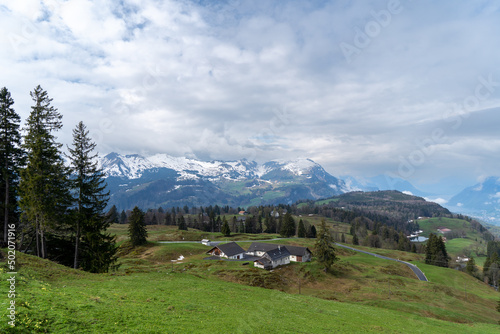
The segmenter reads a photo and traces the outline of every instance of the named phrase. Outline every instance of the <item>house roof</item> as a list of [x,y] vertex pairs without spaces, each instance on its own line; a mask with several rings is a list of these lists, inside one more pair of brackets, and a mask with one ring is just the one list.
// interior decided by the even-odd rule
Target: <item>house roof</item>
[[284,247],[288,250],[290,255],[299,256],[305,256],[307,252],[312,253],[307,247],[293,246],[288,245],[284,246],[284,245],[272,244],[253,242],[250,246],[248,250],[248,252],[252,252],[259,251],[266,252],[275,249],[279,246],[283,248]]
[[217,248],[221,250],[225,255],[230,256],[231,256],[243,253],[246,252],[235,242],[229,242],[231,243],[222,244],[217,246],[213,248],[208,252],[210,252],[215,248]]
[[276,244],[271,244],[263,243],[253,242],[248,249],[248,252],[252,252],[259,251],[266,252],[273,249],[277,248],[279,246]]
[[308,252],[312,254],[312,253],[307,247],[293,246],[287,245],[286,247],[290,253],[291,255],[298,256],[305,256],[307,253]]
[[278,246],[278,247],[268,251],[266,251],[266,253],[272,261],[274,261],[284,257],[288,257],[290,256],[290,252],[288,251],[286,247],[282,246]]

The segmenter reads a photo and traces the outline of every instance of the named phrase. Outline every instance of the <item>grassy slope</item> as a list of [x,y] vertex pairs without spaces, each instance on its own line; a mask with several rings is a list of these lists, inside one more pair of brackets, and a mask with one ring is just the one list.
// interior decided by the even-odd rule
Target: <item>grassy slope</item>
[[454,257],[459,256],[464,256],[467,249],[474,257],[477,265],[482,266],[486,258],[483,254],[486,254],[486,241],[482,240],[481,234],[471,228],[470,227],[470,223],[465,220],[448,218],[444,218],[439,217],[437,218],[418,220],[419,227],[425,232],[422,235],[427,237],[431,233],[443,235],[437,232],[437,228],[441,227],[445,227],[455,231],[464,231],[468,237],[464,238],[457,238],[446,241],[446,248],[450,256]]
[[[30,333],[34,332],[145,333],[225,332],[238,333],[323,333],[327,332],[352,333],[380,332],[393,333],[443,332],[492,333],[498,330],[497,325],[479,323],[471,324],[460,324],[431,319],[394,310],[389,310],[357,304],[342,303],[266,289],[250,287],[192,274],[185,271],[170,272],[169,267],[157,268],[153,271],[127,274],[123,271],[117,274],[95,275],[72,270],[40,259],[19,254],[18,259],[20,266],[18,277],[18,326],[11,332],[4,320],[0,324],[0,332]],[[2,294],[6,294],[5,275],[2,273]],[[2,319],[6,319],[5,306],[1,308]]]

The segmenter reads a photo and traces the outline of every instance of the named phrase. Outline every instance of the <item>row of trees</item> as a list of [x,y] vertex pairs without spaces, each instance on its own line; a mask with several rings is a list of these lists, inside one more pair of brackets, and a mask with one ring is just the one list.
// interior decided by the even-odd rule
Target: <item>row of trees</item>
[[7,241],[7,227],[11,224],[15,224],[18,238],[17,246],[21,251],[35,254],[40,257],[55,260],[63,264],[93,272],[105,272],[114,266],[116,259],[116,248],[113,237],[105,232],[110,223],[104,213],[109,197],[104,180],[104,175],[97,165],[95,147],[84,124],[80,122],[73,131],[73,144],[68,148],[70,167],[66,166],[62,149],[63,144],[57,142],[56,132],[62,128],[62,116],[54,106],[46,91],[38,85],[30,94],[33,104],[22,135],[20,128],[21,119],[13,108],[14,102],[7,88],[0,89],[0,135],[1,195],[0,199],[3,219],[3,240]]

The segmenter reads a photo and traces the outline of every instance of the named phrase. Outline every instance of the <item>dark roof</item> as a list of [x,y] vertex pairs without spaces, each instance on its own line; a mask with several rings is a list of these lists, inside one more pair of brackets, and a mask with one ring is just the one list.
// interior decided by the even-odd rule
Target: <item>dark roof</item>
[[290,252],[288,251],[286,247],[282,246],[278,246],[278,247],[268,251],[266,253],[270,258],[273,261],[277,260],[284,257],[288,257],[290,256]]
[[295,246],[285,245],[287,246],[282,245],[272,244],[253,242],[250,246],[248,250],[248,252],[262,251],[265,252],[275,249],[280,246],[281,248],[285,247],[289,251],[290,255],[298,256],[302,256],[306,255],[306,250],[310,253],[313,253],[306,247]]
[[274,249],[278,247],[279,246],[275,244],[271,244],[254,242],[249,246],[248,252],[250,252],[261,251],[266,252],[270,250]]
[[246,252],[235,242],[229,242],[231,243],[222,244],[215,247],[219,248],[225,255],[230,256],[231,256],[243,253]]
[[268,259],[264,257],[262,257],[253,261],[255,262],[259,262],[263,265],[265,266],[267,265],[271,265],[271,261]]
[[306,247],[294,246],[287,245],[286,247],[290,253],[291,255],[298,256],[305,256],[307,250],[309,253],[313,253]]

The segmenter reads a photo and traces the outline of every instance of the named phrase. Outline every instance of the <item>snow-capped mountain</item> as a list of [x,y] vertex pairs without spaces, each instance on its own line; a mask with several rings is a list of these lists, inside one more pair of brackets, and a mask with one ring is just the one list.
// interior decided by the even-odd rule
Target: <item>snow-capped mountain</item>
[[[215,179],[222,179],[239,180],[254,176],[256,163],[254,162],[249,163],[246,160],[225,162],[219,161],[206,162],[182,157],[174,157],[164,154],[158,154],[147,158],[137,154],[129,155],[122,155],[115,153],[111,153],[100,159],[101,166],[106,175],[131,179],[137,179],[141,177],[145,171],[161,168],[167,168],[178,172],[181,179],[194,179],[198,176]],[[192,174],[194,170],[197,174]]]
[[459,212],[480,218],[488,222],[497,223],[500,221],[500,178],[496,177],[487,177],[484,181],[465,189],[458,194],[451,198],[447,204],[447,207],[456,212]]
[[326,172],[320,165],[309,159],[299,159],[292,161],[277,160],[259,164],[245,160],[231,161],[203,161],[181,157],[174,157],[164,154],[159,154],[148,157],[137,155],[121,155],[114,152],[100,158],[100,164],[107,177],[107,181],[111,194],[110,205],[115,205],[121,209],[129,209],[136,205],[144,208],[164,206],[194,206],[214,204],[240,206],[265,204],[292,203],[300,199],[318,199],[344,193],[350,190],[345,183]]

